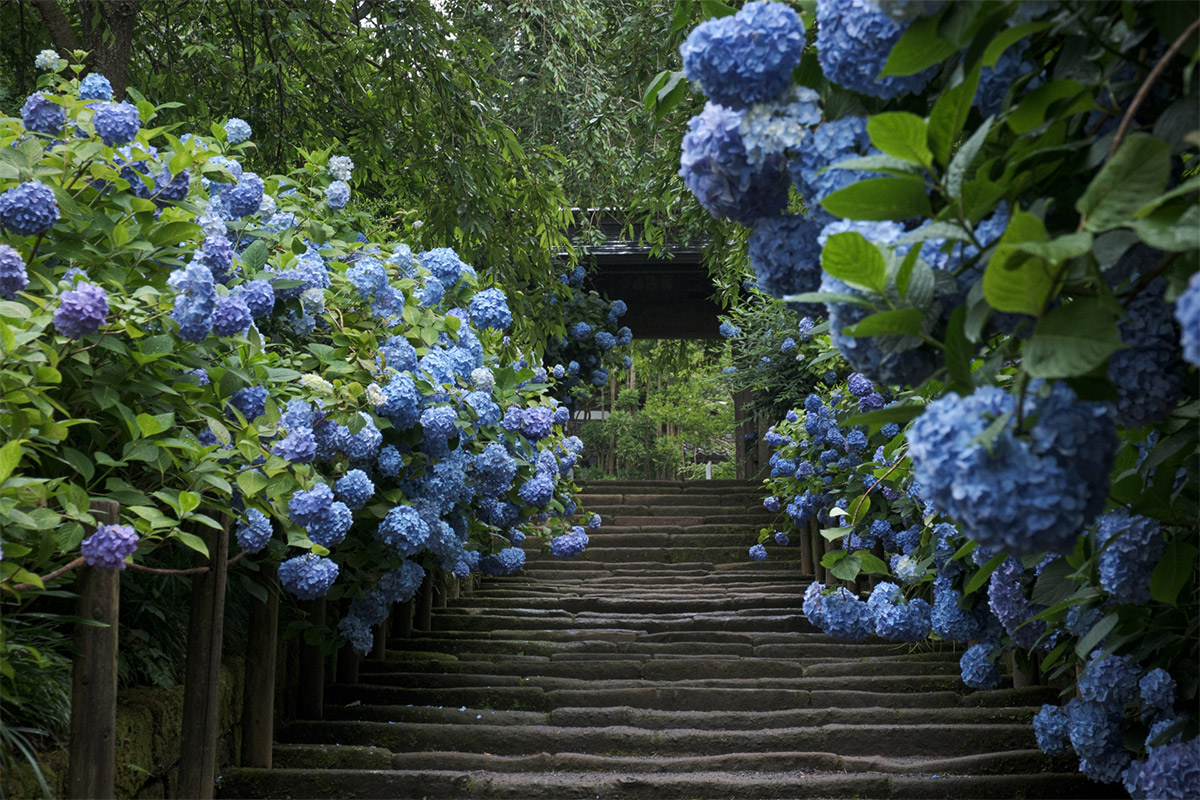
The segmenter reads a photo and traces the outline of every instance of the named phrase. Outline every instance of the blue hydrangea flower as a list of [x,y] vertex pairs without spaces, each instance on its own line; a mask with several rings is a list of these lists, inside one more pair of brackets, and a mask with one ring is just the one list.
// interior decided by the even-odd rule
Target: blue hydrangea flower
[[457,414],[454,409],[446,406],[440,406],[427,409],[420,415],[420,421],[426,438],[445,441],[453,437],[457,432],[456,424],[457,420]]
[[613,301],[608,314],[609,323],[616,324],[617,320],[626,314],[628,309],[627,304],[622,300],[618,299]]
[[310,540],[316,544],[329,548],[341,542],[353,523],[352,511],[342,502],[334,501],[312,519],[305,527]]
[[66,111],[64,107],[54,102],[41,91],[30,94],[21,108],[22,123],[27,131],[54,135],[58,133],[66,123]]
[[1138,792],[1137,797],[1152,798],[1192,798],[1200,796],[1200,737],[1186,742],[1157,748],[1148,757],[1138,773],[1136,784]]
[[249,140],[252,134],[251,126],[243,120],[234,116],[228,120],[224,126],[229,144],[238,144],[243,142]]
[[616,346],[616,340],[612,333],[605,331],[597,331],[594,337],[594,341],[602,352],[606,352]]
[[11,300],[28,285],[28,278],[26,264],[18,251],[6,244],[0,243],[0,298]]
[[350,187],[345,181],[337,180],[331,183],[325,190],[326,201],[330,209],[335,211],[343,209],[348,203],[350,198]]
[[508,307],[504,293],[499,288],[490,288],[476,294],[470,301],[470,313],[472,322],[479,328],[490,328],[502,331],[510,327],[512,323],[512,314]]
[[370,302],[376,294],[384,291],[388,286],[388,276],[382,264],[376,259],[369,257],[364,257],[357,260],[355,264],[345,272],[345,276],[357,289],[360,299]]
[[79,282],[73,290],[63,291],[59,298],[59,304],[55,310],[53,316],[55,327],[59,333],[70,339],[79,339],[97,332],[106,320],[109,309],[106,292],[100,286],[87,282]]
[[0,194],[0,226],[16,236],[31,236],[48,232],[59,218],[59,210],[52,189],[38,181],[34,180],[22,183]]
[[1027,434],[1017,437],[1011,423],[993,440],[990,451],[975,439],[997,418],[1015,412],[1015,398],[996,387],[985,387],[964,398],[952,393],[932,402],[908,431],[909,453],[913,462],[913,475],[928,500],[964,525],[964,532],[982,544],[1018,554],[1049,550],[1069,550],[1083,527],[1101,511],[1108,495],[1109,477],[1117,436],[1105,405],[1077,401],[1074,392],[1064,384],[1055,383],[1044,397],[1037,390],[1026,398],[1025,419],[1036,420]]
[[1045,608],[1032,604],[1026,599],[1024,572],[1020,561],[1014,558],[1008,558],[992,573],[988,587],[989,607],[1019,648],[1032,650],[1048,628],[1044,621],[1032,619]]
[[1132,428],[1158,423],[1179,404],[1185,394],[1179,367],[1176,333],[1170,319],[1168,306],[1164,300],[1165,281],[1157,280],[1136,296],[1126,309],[1126,316],[1119,324],[1120,338],[1127,347],[1111,354],[1107,376],[1117,389],[1117,398],[1113,404],[1114,417],[1120,426]]
[[81,542],[80,550],[90,566],[100,569],[113,569],[122,570],[126,567],[125,559],[137,549],[139,537],[132,526],[100,524],[93,533]]
[[86,100],[112,101],[114,91],[110,81],[105,76],[98,73],[90,73],[81,80],[79,91],[79,98]]
[[1176,690],[1176,682],[1165,669],[1155,668],[1140,679],[1138,686],[1143,715],[1150,716],[1169,713],[1174,706]]
[[777,156],[770,156],[760,165],[750,165],[740,134],[741,113],[709,101],[702,112],[688,122],[688,131],[683,138],[680,174],[685,184],[701,205],[714,217],[750,224],[759,218],[776,214],[787,206],[787,177],[783,159]]
[[854,641],[859,641],[874,633],[875,627],[874,616],[868,606],[853,593],[844,587],[839,587],[830,594],[822,595],[822,610],[819,616],[819,625],[825,633],[839,639]]
[[270,519],[259,510],[251,508],[245,511],[245,520],[239,522],[235,530],[235,535],[240,548],[249,553],[257,553],[263,550],[267,545],[272,536],[272,527]]
[[[1187,288],[1176,300],[1174,315],[1181,328],[1180,343],[1185,361],[1195,366],[1200,366],[1200,272],[1191,275]],[[0,223],[3,223],[3,212],[0,210]],[[0,207],[2,207],[2,196],[0,196]]]
[[520,499],[529,506],[536,508],[542,508],[548,504],[553,496],[554,485],[550,476],[538,475],[524,482],[519,490]]
[[[816,291],[821,283],[820,251],[816,241],[822,227],[810,218],[798,213],[764,217],[757,221],[750,236],[748,250],[750,263],[758,279],[758,288],[774,297]],[[791,307],[799,313],[824,315],[824,308],[819,304],[796,304]]]
[[551,435],[553,423],[553,411],[548,407],[542,405],[526,409],[522,412],[521,431],[530,440],[536,442]]
[[1120,711],[1102,703],[1090,702],[1074,697],[1064,706],[1068,717],[1068,730],[1071,743],[1077,755],[1083,758],[1099,758],[1110,752],[1120,752],[1122,748],[1121,734],[1123,717]]
[[495,577],[512,574],[523,569],[525,562],[525,551],[518,547],[511,547],[501,550],[498,554],[481,557],[479,566],[481,571],[486,575]]
[[724,338],[730,339],[739,335],[740,331],[737,327],[728,322],[721,322],[718,333]]
[[555,537],[551,541],[550,554],[558,558],[569,559],[580,555],[588,545],[589,537],[582,527],[576,526],[571,528],[569,532]]
[[996,687],[1000,680],[1000,671],[997,661],[1000,654],[999,649],[994,645],[986,643],[979,643],[968,648],[960,660],[961,677],[965,685],[978,689],[991,689]]
[[233,295],[217,295],[212,318],[212,329],[218,336],[232,336],[243,335],[247,332],[253,321],[251,313],[243,298]]
[[422,550],[430,535],[430,529],[415,508],[404,505],[393,507],[379,524],[375,537],[389,546],[399,555],[406,557],[414,556]]
[[749,548],[749,556],[751,560],[761,562],[766,560],[768,555],[766,548],[763,544],[755,544]]
[[1045,703],[1033,718],[1033,725],[1037,743],[1042,752],[1052,755],[1063,755],[1068,752],[1069,738],[1068,728],[1069,724],[1069,718],[1066,712],[1060,707]]
[[426,570],[416,561],[406,560],[399,568],[385,573],[379,578],[378,589],[386,605],[406,602],[414,597],[426,577]]
[[314,600],[325,595],[336,580],[339,570],[337,563],[328,558],[309,553],[282,562],[277,570],[282,587],[301,600]]
[[402,335],[389,338],[379,349],[379,353],[386,359],[386,366],[391,369],[399,371],[412,371],[418,369],[418,358],[414,347]]
[[391,445],[387,445],[381,449],[376,459],[376,468],[381,476],[395,479],[398,477],[403,465],[403,457],[397,448]]
[[358,654],[365,656],[370,654],[374,646],[374,635],[370,623],[358,616],[349,614],[340,619],[337,627],[338,631]]
[[256,319],[269,315],[274,308],[275,300],[275,295],[270,283],[264,280],[252,280],[241,284],[233,290],[232,294],[241,298],[246,305],[252,317]]
[[805,201],[811,217],[817,224],[828,224],[836,219],[819,204],[830,194],[859,180],[877,174],[845,169],[826,169],[847,160],[868,155],[878,155],[879,151],[872,147],[866,129],[866,118],[857,116],[847,116],[839,119],[825,122],[815,129],[798,153],[788,164],[793,183]]
[[272,447],[272,453],[280,456],[291,463],[307,463],[312,461],[316,454],[317,445],[313,431],[309,428],[296,428]]
[[684,72],[688,79],[697,82],[704,94],[714,101],[730,107],[741,108],[752,103],[775,99],[789,86],[793,70],[798,65],[805,43],[804,26],[798,14],[786,5],[774,2],[750,2],[734,15],[707,20],[695,28],[680,48]]
[[825,76],[835,83],[860,93],[883,99],[891,99],[906,94],[921,92],[935,73],[935,68],[929,68],[913,75],[879,77],[889,55],[907,27],[881,12],[870,0],[817,0],[818,59]]
[[289,516],[299,525],[306,528],[326,513],[334,501],[332,489],[326,483],[318,483],[310,490],[299,490],[294,493],[288,504]]
[[947,579],[939,577],[934,584],[934,602],[931,613],[931,624],[934,632],[944,640],[957,643],[966,643],[970,641],[984,638],[985,632],[984,616],[987,610],[978,606],[970,611],[961,608],[959,602],[964,595],[953,588]]
[[194,261],[183,268],[172,271],[167,284],[177,291],[171,316],[180,326],[179,337],[192,342],[199,342],[207,336],[213,325],[217,298],[212,272],[201,262]]
[[[869,309],[848,303],[828,302],[826,306],[829,320],[831,341],[851,367],[866,374],[874,379],[890,385],[919,385],[935,370],[937,363],[933,355],[924,347],[898,352],[886,351],[875,337],[852,337],[844,335],[844,329],[859,322],[873,312]],[[856,295],[861,293],[841,281],[825,274],[819,290],[826,292]]]
[[223,208],[234,218],[243,218],[256,213],[262,201],[264,189],[264,183],[258,175],[252,172],[245,172],[239,178],[236,184],[221,194]]
[[[265,413],[265,402],[269,391],[263,386],[251,386],[236,391],[230,399],[230,407],[237,409],[248,422],[253,420]],[[225,414],[232,419],[234,418],[232,411],[228,406]]]
[[111,147],[127,144],[135,138],[141,126],[140,119],[137,108],[126,101],[118,103],[111,102],[95,104],[92,122],[96,133],[106,145]]
[[1101,587],[1112,596],[1116,602],[1144,604],[1150,601],[1150,579],[1154,569],[1165,553],[1166,541],[1157,520],[1139,515],[1133,516],[1124,509],[1118,508],[1101,516],[1096,523],[1095,533],[1097,549],[1100,549],[1099,566]]
[[593,385],[598,387],[606,385],[609,380],[609,374],[607,370],[603,369],[596,369],[591,372],[590,380]]
[[[1034,66],[1031,62],[1024,59],[1026,40],[1004,50],[993,67],[983,66],[981,70],[979,84],[973,103],[984,117],[998,114],[1002,111],[1004,101],[1010,89],[1018,79],[1033,72]],[[1025,85],[1026,90],[1036,88],[1037,79]]]
[[1118,709],[1137,698],[1140,669],[1134,660],[1128,657],[1112,655],[1105,656],[1099,651],[1095,651],[1091,656],[1082,674],[1077,681],[1078,694],[1083,700],[1098,703]]
[[423,252],[417,255],[417,260],[420,266],[430,271],[435,278],[446,288],[451,288],[458,284],[466,266],[453,249],[442,247]]

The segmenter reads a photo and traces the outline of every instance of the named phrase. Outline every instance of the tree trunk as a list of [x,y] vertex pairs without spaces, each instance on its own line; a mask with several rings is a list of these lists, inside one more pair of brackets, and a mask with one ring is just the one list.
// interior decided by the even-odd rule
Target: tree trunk
[[98,72],[108,78],[113,87],[115,100],[123,99],[126,92],[132,41],[142,0],[74,0],[75,11],[81,23],[78,34],[64,12],[61,0],[29,0],[42,17],[60,54],[66,58],[71,51],[83,49],[89,51],[86,63],[90,71]]

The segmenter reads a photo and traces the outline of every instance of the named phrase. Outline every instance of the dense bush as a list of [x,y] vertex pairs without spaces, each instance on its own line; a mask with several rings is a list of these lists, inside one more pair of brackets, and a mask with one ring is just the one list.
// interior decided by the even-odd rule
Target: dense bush
[[[172,541],[209,555],[201,531],[232,523],[237,544],[253,563],[278,563],[281,585],[298,598],[351,598],[338,632],[363,653],[391,604],[411,598],[428,571],[506,573],[522,568],[526,535],[550,539],[570,530],[572,473],[582,442],[562,434],[567,412],[552,395],[555,384],[505,332],[513,321],[502,289],[483,286],[475,270],[446,247],[417,253],[386,235],[364,235],[372,220],[351,210],[348,158],[301,150],[304,163],[287,176],[258,177],[239,162],[254,143],[249,125],[238,119],[183,137],[156,124],[160,109],[130,89],[135,103],[115,104],[102,80],[43,53],[39,89],[25,104],[21,119],[0,118],[0,517],[4,519],[0,581],[6,603],[30,600],[77,563],[122,570]],[[11,660],[22,626],[5,631],[4,701],[30,702]],[[89,507],[97,497],[121,502],[122,524],[94,526]],[[587,539],[576,534],[559,554],[574,555]]]
[[[749,254],[760,288],[827,322],[830,343],[854,372],[843,382],[836,370],[766,435],[774,452],[767,509],[781,511],[780,531],[765,531],[749,557],[769,558],[769,544],[786,545],[790,528],[812,526],[841,546],[822,561],[836,579],[850,582],[863,572],[885,577],[865,600],[844,586],[811,585],[804,602],[808,618],[835,636],[913,641],[930,637],[968,645],[960,664],[966,685],[986,689],[1000,680],[999,657],[1009,650],[1073,685],[1069,703],[1044,708],[1034,727],[1046,752],[1074,751],[1089,778],[1124,783],[1134,797],[1187,797],[1200,793],[1197,759],[1197,481],[1196,278],[1200,250],[1195,157],[1198,106],[1189,76],[1197,59],[1197,10],[1169,3],[910,3],[864,0],[817,0],[815,26],[779,3],[749,3],[738,13],[715,5],[683,47],[684,73],[711,98],[684,138],[680,174],[704,208],[752,228]],[[772,332],[741,332],[751,359],[776,358],[780,325]],[[769,47],[801,31],[808,40],[798,66]]]

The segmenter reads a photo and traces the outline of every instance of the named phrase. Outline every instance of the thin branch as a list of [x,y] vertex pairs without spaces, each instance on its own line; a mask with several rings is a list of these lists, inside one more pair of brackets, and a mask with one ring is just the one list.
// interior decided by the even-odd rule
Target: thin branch
[[[41,582],[44,584],[86,564],[86,558],[81,556],[57,569],[45,575],[40,577]],[[9,587],[13,592],[29,591],[27,590],[38,588],[36,585],[28,583],[21,583]]]
[[1107,157],[1112,158],[1125,137],[1132,123],[1134,115],[1148,96],[1151,89],[1176,54],[1182,49],[1185,44],[1200,28],[1200,18],[1198,18],[1176,39],[1155,65],[1139,89],[1121,121]]

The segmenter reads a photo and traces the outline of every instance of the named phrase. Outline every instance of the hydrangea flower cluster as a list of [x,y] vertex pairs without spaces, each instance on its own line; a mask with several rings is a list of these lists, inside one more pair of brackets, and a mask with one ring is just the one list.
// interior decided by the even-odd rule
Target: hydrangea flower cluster
[[34,180],[22,183],[17,186],[0,193],[0,227],[15,235],[22,236],[32,236],[48,232],[59,219],[59,209],[53,191],[39,181]]
[[17,293],[25,289],[29,282],[25,261],[17,250],[6,244],[0,244],[0,298],[10,300],[16,297]]
[[890,52],[907,27],[883,11],[870,0],[818,0],[817,9],[818,36],[817,40],[818,58],[824,73],[831,80],[849,89],[881,99],[888,99],[922,91],[936,71],[932,68],[907,76],[880,76]]
[[107,293],[100,287],[85,280],[75,285],[74,289],[63,291],[59,298],[59,304],[53,315],[55,327],[62,335],[70,339],[79,339],[97,332],[105,324],[109,309]]
[[1137,295],[1126,309],[1126,316],[1119,324],[1120,337],[1127,347],[1116,351],[1109,359],[1108,376],[1117,388],[1117,398],[1113,405],[1114,418],[1121,426],[1133,428],[1160,422],[1185,397],[1178,353],[1178,339],[1170,318],[1168,306],[1163,299],[1164,282],[1159,280]]
[[240,521],[235,529],[235,536],[240,547],[248,553],[257,553],[262,551],[267,545],[272,536],[272,526],[269,518],[258,509],[250,508],[246,510],[244,521]]
[[1150,579],[1154,569],[1165,553],[1166,541],[1157,520],[1138,515],[1130,515],[1125,509],[1117,509],[1101,516],[1096,522],[1095,531],[1096,547],[1100,549],[1099,566],[1101,587],[1118,603],[1146,603],[1150,601]]
[[324,596],[335,581],[339,573],[339,565],[331,559],[310,553],[287,559],[281,563],[278,570],[279,579],[284,588],[298,599],[305,600],[314,600]]
[[588,544],[589,537],[582,527],[576,526],[571,528],[569,532],[553,538],[550,547],[550,554],[556,557],[567,559],[573,558],[581,554]]
[[[1044,396],[1034,393],[1024,401],[1025,418],[1031,421],[1028,434],[1018,436],[1010,422],[987,448],[977,439],[994,420],[1015,414],[1016,399],[997,387],[984,387],[965,398],[952,393],[930,404],[929,411],[916,420],[907,435],[914,476],[934,503],[965,526],[965,532],[982,545],[1000,547],[1017,554],[1070,548],[1079,532],[1101,511],[1108,492],[1108,470],[1116,445],[1116,435],[1107,409],[1100,404],[1078,401],[1070,388],[1058,382]],[[1021,504],[1013,504],[1012,497],[1022,497]]]
[[1200,272],[1191,275],[1187,288],[1176,300],[1174,315],[1181,328],[1180,342],[1185,360],[1194,366],[1200,366]]
[[101,569],[115,569],[122,570],[126,567],[125,559],[137,549],[139,538],[132,526],[100,524],[91,535],[84,539],[80,546],[80,550],[90,566]]
[[111,147],[127,144],[135,138],[141,126],[137,108],[126,101],[119,103],[112,102],[96,104],[93,116],[93,126],[97,134],[105,144]]
[[680,48],[684,74],[699,84],[703,92],[715,102],[733,108],[743,108],[747,105],[776,99],[790,85],[792,72],[799,63],[805,43],[803,23],[797,13],[781,2],[749,2],[735,15],[708,20],[695,28]]

